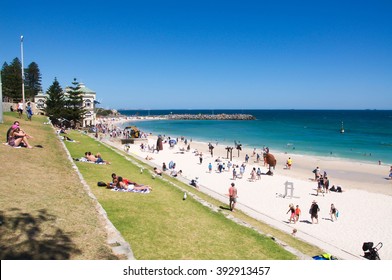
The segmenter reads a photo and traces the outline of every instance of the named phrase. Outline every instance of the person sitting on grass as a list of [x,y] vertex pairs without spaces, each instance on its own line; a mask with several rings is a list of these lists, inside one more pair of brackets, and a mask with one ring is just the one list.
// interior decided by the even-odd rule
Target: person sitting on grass
[[163,174],[162,170],[161,170],[156,167],[154,167],[154,169],[153,169],[155,174],[162,176],[162,172]]
[[117,189],[131,191],[131,190],[142,191],[146,190],[151,191],[152,191],[152,188],[149,186],[133,184],[127,184],[120,175],[118,178],[117,176],[117,182],[115,186]]
[[20,130],[19,126],[13,125],[13,128],[10,133],[8,137],[8,145],[12,147],[19,147],[21,146],[26,147],[31,149],[32,147],[27,140],[28,136],[26,133]]
[[8,131],[7,129],[6,138],[8,142],[9,136],[10,134],[12,130],[13,130],[17,127],[19,127],[20,131],[25,134],[26,134],[26,138],[28,139],[33,138],[32,136],[28,134],[23,130],[21,129],[19,121],[15,121],[11,127],[9,127]]

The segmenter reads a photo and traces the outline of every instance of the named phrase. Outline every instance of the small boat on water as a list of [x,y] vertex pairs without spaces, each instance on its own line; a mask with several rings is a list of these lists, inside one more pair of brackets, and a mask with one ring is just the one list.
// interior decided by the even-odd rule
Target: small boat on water
[[345,132],[343,124],[343,120],[342,122],[341,129],[340,128],[340,133],[344,133]]

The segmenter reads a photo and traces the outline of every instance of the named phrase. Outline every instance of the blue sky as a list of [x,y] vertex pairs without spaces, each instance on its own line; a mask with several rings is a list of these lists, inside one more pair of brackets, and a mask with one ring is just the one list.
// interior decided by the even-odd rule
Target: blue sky
[[148,1],[39,1],[3,1],[0,8],[0,63],[10,62],[16,57],[20,57],[20,36],[24,34],[24,62],[26,66],[33,61],[39,64],[42,75],[43,88],[45,92],[56,77],[64,88],[76,78],[95,91],[104,108],[131,109],[361,109],[392,109],[392,1],[309,1],[305,0],[289,1],[212,1]]

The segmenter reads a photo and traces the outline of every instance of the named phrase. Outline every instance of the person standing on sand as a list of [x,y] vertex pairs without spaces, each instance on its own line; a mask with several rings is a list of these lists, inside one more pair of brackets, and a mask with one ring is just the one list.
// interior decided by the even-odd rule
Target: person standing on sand
[[231,183],[231,185],[229,189],[229,206],[231,211],[234,212],[235,207],[237,199],[237,190],[234,183]]
[[320,177],[321,174],[319,173],[321,172],[319,167],[316,167],[313,171],[315,178],[314,180],[317,181]]
[[320,211],[319,206],[318,206],[316,201],[313,201],[309,211],[311,215],[311,218],[312,224],[318,224],[318,212]]
[[200,165],[201,165],[203,161],[203,156],[201,151],[199,155],[199,159]]

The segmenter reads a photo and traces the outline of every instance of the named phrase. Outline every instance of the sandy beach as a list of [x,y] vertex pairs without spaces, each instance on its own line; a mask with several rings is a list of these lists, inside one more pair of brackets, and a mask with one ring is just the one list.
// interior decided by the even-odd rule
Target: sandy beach
[[[260,167],[263,174],[269,171],[262,161],[256,163],[256,157],[252,155],[254,147],[244,147],[239,156],[236,149],[233,149],[232,163],[239,165],[244,164],[246,154],[250,156],[242,179],[233,180],[232,171],[218,172],[216,159],[220,158],[226,165],[228,161],[225,146],[214,143],[213,157],[209,152],[207,143],[190,141],[190,151],[180,151],[187,148],[185,144],[181,139],[172,149],[166,142],[162,151],[153,153],[140,150],[140,141],[130,146],[128,153],[143,160],[153,166],[161,167],[163,163],[175,162],[177,171],[182,170],[182,180],[189,181],[197,177],[201,192],[204,192],[228,205],[228,188],[233,181],[238,189],[238,202],[236,208],[259,220],[288,233],[297,230],[296,237],[315,245],[340,259],[358,260],[363,258],[362,244],[366,242],[383,243],[383,248],[379,251],[380,259],[392,259],[392,227],[389,223],[392,212],[392,181],[388,180],[389,166],[337,159],[270,152],[277,158],[277,165],[273,176],[262,175],[260,180],[250,181],[250,173],[253,167]],[[344,189],[342,193],[331,192],[324,195],[320,194],[316,196],[317,183],[312,172],[317,166],[328,174],[330,185],[339,185]],[[290,214],[286,214],[290,204],[299,205],[302,212],[298,222],[294,224],[289,222]],[[315,199],[320,207],[319,224],[312,224],[309,212],[309,208]],[[101,140],[124,151],[124,146],[120,144],[119,139],[105,138]],[[330,218],[330,206],[333,203],[339,211],[338,221],[332,222]],[[292,182],[294,187],[292,198],[289,191],[285,197],[285,182]],[[148,140],[143,142],[151,146],[156,145],[156,136],[149,136]],[[290,156],[294,163],[290,170],[285,167],[286,161]],[[195,150],[203,153],[203,163],[199,164],[199,156],[195,156]],[[210,162],[214,167],[210,174],[207,167]],[[153,158],[150,160],[144,160],[148,156]],[[256,151],[261,153],[261,148]]]

